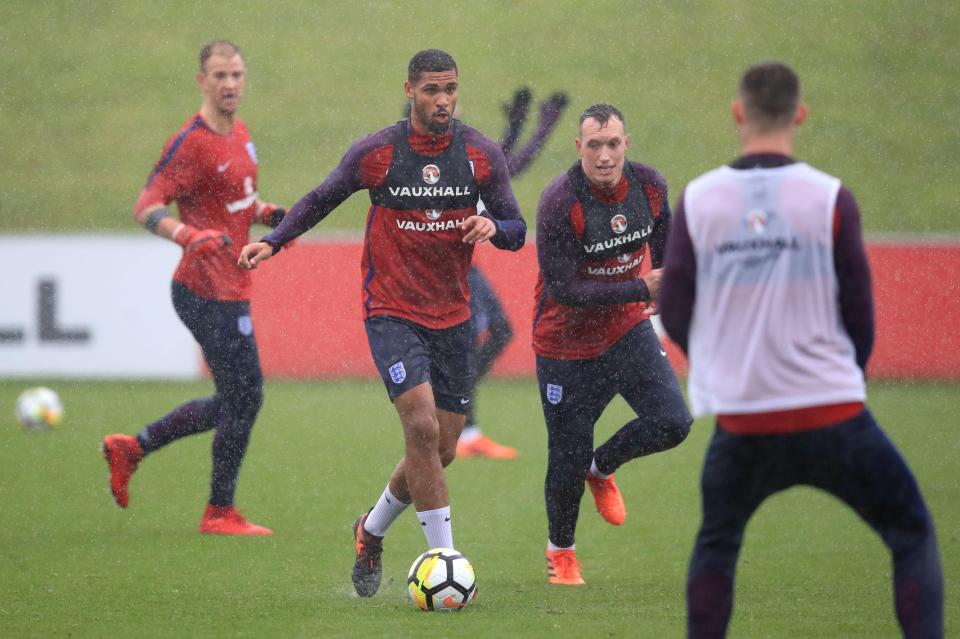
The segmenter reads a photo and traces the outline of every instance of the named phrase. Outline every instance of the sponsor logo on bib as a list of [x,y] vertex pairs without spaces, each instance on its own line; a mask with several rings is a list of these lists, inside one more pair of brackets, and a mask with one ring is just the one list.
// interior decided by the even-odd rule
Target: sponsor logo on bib
[[431,185],[436,184],[440,178],[440,168],[433,164],[430,164],[423,167],[422,174],[424,182]]

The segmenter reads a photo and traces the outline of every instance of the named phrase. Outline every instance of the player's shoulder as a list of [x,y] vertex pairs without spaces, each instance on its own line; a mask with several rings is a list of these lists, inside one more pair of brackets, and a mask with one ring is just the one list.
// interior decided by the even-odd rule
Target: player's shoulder
[[542,192],[540,198],[540,208],[544,209],[559,210],[572,206],[576,201],[576,190],[571,180],[568,172],[564,172],[553,179],[545,188]]
[[175,154],[180,155],[189,152],[189,149],[193,148],[197,140],[208,129],[199,114],[195,114],[184,122],[174,134],[168,137],[164,145],[164,157],[169,161]]
[[668,190],[667,181],[661,172],[657,169],[649,165],[639,162],[630,160],[629,163],[635,174],[642,184],[648,184],[654,186],[666,194]]
[[395,141],[398,134],[399,123],[395,123],[379,130],[361,137],[354,141],[350,146],[347,153],[359,159],[371,152],[382,147],[392,145]]
[[465,144],[479,149],[489,155],[498,152],[502,152],[498,143],[476,129],[465,123],[460,122],[460,126]]

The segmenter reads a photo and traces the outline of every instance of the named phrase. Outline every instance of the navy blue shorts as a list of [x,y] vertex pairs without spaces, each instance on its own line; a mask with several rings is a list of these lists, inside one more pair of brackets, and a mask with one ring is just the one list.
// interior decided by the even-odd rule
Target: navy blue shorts
[[430,329],[402,319],[381,315],[364,321],[373,360],[384,382],[391,401],[408,390],[425,382],[431,383],[437,407],[453,413],[466,414],[470,404],[475,378],[472,322],[468,321],[447,329]]

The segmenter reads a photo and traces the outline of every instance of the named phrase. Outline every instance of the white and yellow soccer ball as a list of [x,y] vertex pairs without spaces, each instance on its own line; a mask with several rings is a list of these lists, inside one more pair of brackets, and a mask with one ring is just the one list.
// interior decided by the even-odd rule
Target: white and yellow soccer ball
[[420,555],[413,563],[408,574],[407,585],[409,597],[416,606],[425,611],[460,611],[477,598],[477,586],[474,568],[464,556],[456,550],[447,548],[434,548]]
[[64,414],[62,402],[56,392],[46,387],[33,387],[23,391],[17,399],[15,413],[18,423],[27,431],[43,431],[51,429],[62,421]]

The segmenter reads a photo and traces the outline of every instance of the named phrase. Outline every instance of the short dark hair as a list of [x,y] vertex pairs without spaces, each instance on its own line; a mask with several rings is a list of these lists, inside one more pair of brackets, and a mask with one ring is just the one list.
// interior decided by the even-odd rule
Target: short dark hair
[[592,105],[582,112],[579,118],[579,124],[581,127],[585,120],[591,118],[596,119],[601,128],[605,127],[609,121],[611,117],[615,117],[621,121],[625,127],[625,118],[619,109],[609,104],[602,103]]
[[232,42],[227,40],[215,40],[209,42],[203,46],[199,54],[200,70],[205,72],[205,63],[213,54],[224,55],[230,57],[237,55],[243,56],[242,52],[238,46]]
[[800,102],[800,83],[797,74],[786,64],[776,61],[766,61],[755,64],[748,68],[742,77],[739,86],[739,94],[743,104],[746,119],[765,130],[782,127],[792,120]]
[[410,60],[408,67],[408,81],[412,83],[417,82],[423,73],[434,72],[439,72],[452,70],[458,73],[458,69],[455,61],[451,55],[444,51],[437,49],[428,49],[417,52]]

